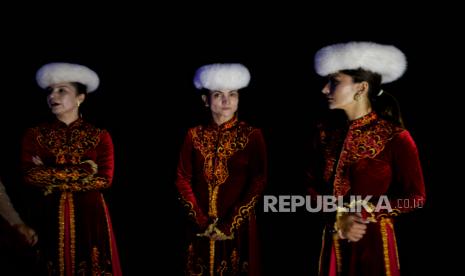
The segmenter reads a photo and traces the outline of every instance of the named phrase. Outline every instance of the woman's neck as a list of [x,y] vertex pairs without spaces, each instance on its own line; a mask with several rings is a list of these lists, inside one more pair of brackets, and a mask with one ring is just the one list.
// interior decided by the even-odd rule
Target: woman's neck
[[69,125],[73,122],[79,119],[79,115],[77,114],[61,114],[63,115],[58,115],[56,116],[58,120],[59,120],[67,125]]
[[230,120],[234,117],[234,115],[232,116],[227,116],[229,117],[218,115],[212,114],[213,120],[218,126],[219,126],[226,122]]
[[368,102],[359,102],[359,103],[353,106],[354,107],[350,109],[346,109],[345,112],[349,120],[352,121],[362,117],[370,113],[372,110],[371,104]]

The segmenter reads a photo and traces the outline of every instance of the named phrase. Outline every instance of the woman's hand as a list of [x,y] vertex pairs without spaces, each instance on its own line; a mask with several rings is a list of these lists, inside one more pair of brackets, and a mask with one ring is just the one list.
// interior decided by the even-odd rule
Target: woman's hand
[[36,165],[38,166],[43,165],[44,165],[43,162],[39,156],[33,156],[32,158],[32,162]]
[[219,229],[217,227],[218,218],[216,218],[213,223],[210,224],[207,228],[204,233],[197,234],[197,236],[202,237],[206,237],[212,240],[218,241],[219,240],[229,240],[234,238],[233,234],[229,235],[229,236],[225,234]]
[[86,163],[90,165],[92,169],[92,173],[93,175],[97,173],[98,171],[98,166],[93,160],[89,159],[90,160],[86,160],[82,162],[81,163],[81,164]]
[[366,232],[367,225],[369,222],[363,219],[360,214],[349,214],[341,216],[338,222],[338,234],[341,239],[348,239],[349,241],[356,242],[363,238]]
[[21,236],[28,245],[33,246],[38,242],[38,236],[34,230],[25,224],[17,224],[12,226],[14,227],[12,228],[16,229]]

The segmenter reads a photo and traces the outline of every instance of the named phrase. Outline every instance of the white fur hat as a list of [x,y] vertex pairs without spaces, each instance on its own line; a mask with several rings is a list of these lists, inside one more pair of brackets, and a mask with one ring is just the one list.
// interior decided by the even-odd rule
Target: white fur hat
[[322,76],[326,76],[330,74],[335,73],[341,70],[362,68],[382,75],[382,83],[389,83],[401,77],[406,70],[407,64],[405,55],[396,47],[388,45],[383,45],[371,42],[350,42],[327,46],[319,50],[315,55],[314,65],[317,73]]
[[249,84],[250,78],[250,74],[248,69],[244,65],[236,63],[228,63],[226,64],[218,63],[216,64],[204,65],[197,70],[194,77],[194,84],[197,89],[201,89],[204,88],[212,91],[217,90],[237,90],[245,87]]
[[46,64],[39,69],[36,74],[36,80],[38,84],[41,88],[45,89],[51,85],[64,82],[78,82],[86,86],[88,93],[95,91],[99,85],[99,78],[97,74],[92,70],[85,66],[77,64],[65,63],[59,62],[61,63],[50,63]]

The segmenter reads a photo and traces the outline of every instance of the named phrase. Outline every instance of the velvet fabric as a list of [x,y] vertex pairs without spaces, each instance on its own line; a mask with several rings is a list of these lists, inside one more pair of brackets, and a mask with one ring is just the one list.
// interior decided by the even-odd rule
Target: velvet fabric
[[[98,128],[80,119],[68,125],[56,120],[51,123],[45,123],[27,130],[22,143],[22,165],[25,181],[31,188],[31,218],[32,226],[38,231],[39,239],[39,256],[43,266],[42,274],[49,275],[121,275],[121,270],[116,243],[107,206],[101,191],[110,187],[112,182],[114,166],[113,144],[111,137],[107,131]],[[33,160],[38,156],[43,164],[38,164]],[[95,162],[96,168],[86,160],[91,160]]]
[[[250,126],[235,117],[229,121],[219,126],[213,123],[192,128],[188,132],[181,150],[177,171],[176,185],[179,191],[180,197],[193,223],[192,227],[188,232],[188,248],[186,248],[186,275],[210,275],[211,271],[217,275],[259,275],[260,271],[256,220],[254,208],[265,187],[267,160],[265,143],[262,133],[259,129]],[[232,240],[211,242],[208,238],[195,236],[204,232],[209,224],[216,220],[218,228],[226,235],[234,235]]]
[[[323,157],[312,162],[307,171],[310,195],[315,196],[325,194],[331,194],[335,196],[343,196],[348,204],[351,196],[359,196],[363,199],[367,196],[372,196],[369,202],[377,206],[387,207],[389,202],[391,209],[383,208],[374,211],[367,215],[376,221],[370,222],[367,226],[367,232],[359,242],[349,242],[338,237],[334,230],[335,214],[325,214],[328,221],[323,238],[323,244],[320,260],[320,275],[399,275],[399,266],[395,239],[394,222],[395,216],[423,206],[425,198],[425,191],[422,171],[416,146],[408,131],[378,117],[374,111],[362,117],[349,123],[346,128],[332,127],[327,124],[320,125],[319,135],[315,145],[316,151],[312,154]],[[389,201],[380,204],[379,198],[386,195]]]

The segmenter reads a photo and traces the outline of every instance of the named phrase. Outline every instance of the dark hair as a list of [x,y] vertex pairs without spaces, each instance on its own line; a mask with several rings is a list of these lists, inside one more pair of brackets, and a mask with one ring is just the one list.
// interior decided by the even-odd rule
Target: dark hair
[[[86,85],[83,84],[78,82],[70,82],[71,86],[73,86],[76,90],[78,95],[83,94],[87,94],[87,89]],[[46,88],[46,90],[49,94],[50,93],[54,90],[49,86],[49,87]]]
[[78,95],[81,94],[87,94],[87,86],[79,82],[71,82],[71,86],[72,85],[76,88]]
[[393,123],[398,126],[404,127],[403,120],[401,114],[399,105],[397,101],[394,96],[381,89],[381,84],[382,78],[380,74],[370,71],[360,68],[356,69],[344,70],[339,71],[352,77],[354,83],[359,83],[365,81],[369,84],[368,89],[368,96],[370,101],[372,105],[373,110],[382,118],[387,120]]

